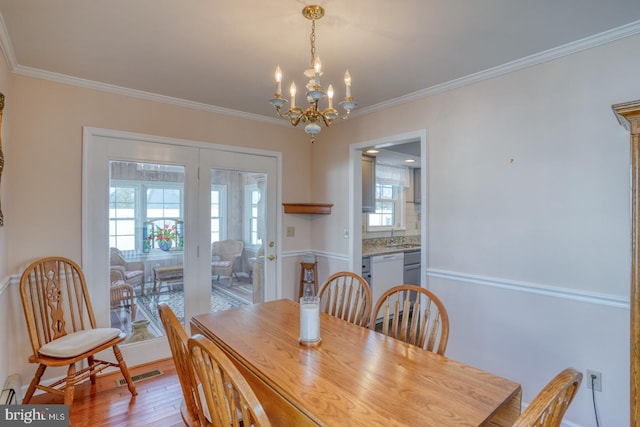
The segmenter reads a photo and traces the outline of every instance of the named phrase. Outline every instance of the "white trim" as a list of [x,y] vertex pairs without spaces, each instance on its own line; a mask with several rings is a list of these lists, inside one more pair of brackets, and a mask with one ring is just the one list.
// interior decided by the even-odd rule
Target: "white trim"
[[[270,117],[226,108],[193,101],[119,86],[90,80],[20,65],[17,64],[11,67],[13,72],[26,76],[84,88],[106,92],[136,98],[204,111],[244,119],[274,124],[285,125],[289,123],[276,117]],[[0,30],[0,42],[4,42],[3,41]]]
[[336,253],[320,251],[316,251],[309,249],[310,250],[295,251],[291,251],[283,252],[280,256],[283,258],[291,258],[300,257],[311,253],[318,257],[322,257],[327,259],[331,259],[348,262],[352,259],[349,256]]
[[524,292],[553,297],[607,306],[629,310],[630,308],[630,300],[619,296],[592,292],[576,289],[565,288],[545,285],[528,282],[502,279],[437,269],[427,269],[427,276],[434,278],[440,278],[453,281],[469,283],[520,292]]
[[8,277],[4,277],[2,282],[0,282],[0,295],[2,295],[14,281],[19,282],[19,277],[15,276],[6,276]]
[[273,157],[277,157],[281,162],[282,153],[278,151],[252,148],[248,147],[216,143],[215,141],[210,142],[191,140],[141,133],[86,126],[83,126],[83,138],[96,137],[103,137],[129,140],[145,142],[149,142],[173,145],[210,149],[233,152],[239,152],[245,154],[252,154]]
[[445,92],[517,71],[566,56],[640,33],[640,20],[625,25],[544,51],[534,54],[472,74],[426,88],[406,95],[357,110],[351,113],[352,117],[363,116],[374,112],[410,102]]
[[5,22],[2,14],[0,12],[0,47],[2,50],[7,64],[12,71],[16,69],[17,65],[12,45]]

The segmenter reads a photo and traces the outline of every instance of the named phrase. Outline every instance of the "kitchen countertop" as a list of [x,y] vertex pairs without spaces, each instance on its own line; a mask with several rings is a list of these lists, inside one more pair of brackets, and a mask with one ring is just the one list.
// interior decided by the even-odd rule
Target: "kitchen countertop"
[[363,249],[362,255],[363,257],[368,256],[384,255],[398,253],[403,252],[420,251],[421,249],[420,244],[398,244],[400,245],[381,246],[377,246]]

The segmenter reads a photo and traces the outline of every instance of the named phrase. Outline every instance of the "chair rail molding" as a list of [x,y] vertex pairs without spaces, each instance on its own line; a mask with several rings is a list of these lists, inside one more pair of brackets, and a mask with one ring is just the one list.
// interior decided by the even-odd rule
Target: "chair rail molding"
[[454,281],[498,288],[519,292],[524,292],[556,298],[561,298],[576,301],[607,306],[627,310],[630,308],[630,301],[626,298],[614,295],[590,292],[580,290],[528,282],[503,279],[476,275],[452,271],[433,269],[427,269],[427,276],[431,278],[437,278]]

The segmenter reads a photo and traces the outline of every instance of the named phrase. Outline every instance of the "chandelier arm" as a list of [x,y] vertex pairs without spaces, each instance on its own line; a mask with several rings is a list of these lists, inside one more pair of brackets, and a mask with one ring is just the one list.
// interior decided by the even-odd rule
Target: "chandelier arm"
[[325,114],[321,114],[320,116],[321,116],[326,127],[330,127],[332,124],[333,120],[329,118],[326,117]]
[[306,120],[306,115],[304,114],[298,114],[300,115],[293,116],[293,114],[290,118],[290,121],[293,126],[297,126],[300,122],[300,121],[305,122]]
[[350,114],[351,110],[346,110],[346,113],[342,115],[339,115],[339,118],[342,120],[344,120],[348,118]]
[[284,118],[288,118],[291,114],[291,109],[288,109],[286,113],[283,114],[280,107],[276,107],[276,110],[279,117]]

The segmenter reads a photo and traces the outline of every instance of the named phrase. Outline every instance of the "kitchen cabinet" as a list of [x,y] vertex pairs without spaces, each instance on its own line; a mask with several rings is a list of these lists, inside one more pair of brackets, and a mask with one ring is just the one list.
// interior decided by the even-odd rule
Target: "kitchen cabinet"
[[405,252],[404,257],[404,269],[403,284],[412,284],[420,286],[421,284],[421,250],[411,251]]
[[371,213],[375,212],[375,157],[363,155],[362,158],[362,213]]

